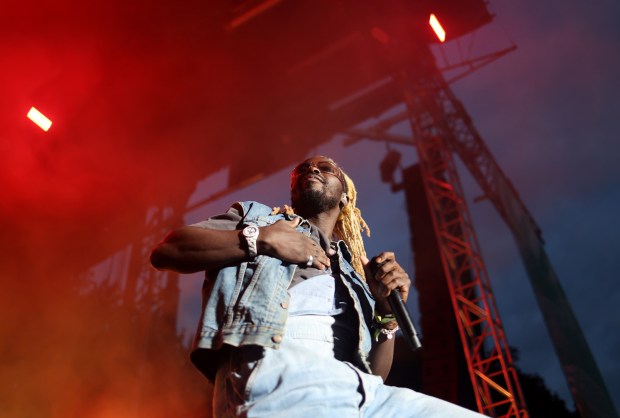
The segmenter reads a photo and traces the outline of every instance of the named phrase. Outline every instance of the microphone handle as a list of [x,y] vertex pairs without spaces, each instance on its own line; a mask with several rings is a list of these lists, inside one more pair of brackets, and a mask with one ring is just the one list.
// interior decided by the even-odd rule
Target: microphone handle
[[393,289],[388,297],[388,301],[390,305],[404,337],[411,350],[416,350],[422,346],[412,321],[401,296],[399,289]]

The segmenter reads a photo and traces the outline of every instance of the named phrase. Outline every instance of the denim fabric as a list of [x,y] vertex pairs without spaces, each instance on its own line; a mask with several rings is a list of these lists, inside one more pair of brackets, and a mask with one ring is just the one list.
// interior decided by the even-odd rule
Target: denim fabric
[[[288,289],[297,266],[288,264],[276,258],[260,255],[252,260],[233,266],[222,268],[214,281],[206,280],[203,289],[203,307],[191,357],[195,365],[212,381],[222,356],[220,350],[226,346],[236,347],[254,345],[276,349],[280,347],[288,317],[289,296]],[[337,246],[337,263],[332,263],[332,268],[336,272],[339,282],[346,290],[352,302],[357,318],[358,346],[354,357],[355,364],[364,370],[369,370],[367,356],[371,346],[369,329],[373,317],[374,301],[367,285],[354,270],[350,263],[350,255],[344,242],[340,241]],[[282,219],[290,219],[283,215],[270,215],[271,208],[257,202],[240,202],[244,225],[268,226]],[[296,229],[302,233],[310,235],[310,224],[304,221]]]
[[[329,281],[309,279],[305,287],[299,290],[292,300],[293,305],[306,304],[305,295],[312,295],[314,314],[289,317],[283,342],[278,350],[269,348],[245,347],[235,352],[218,371],[214,389],[214,414],[216,418],[227,417],[265,417],[327,418],[366,417],[388,418],[419,417],[482,417],[480,415],[441,400],[407,389],[385,386],[381,378],[363,372],[350,363],[337,360],[335,355],[342,347],[337,333],[345,327],[337,327],[338,315],[329,317],[328,312],[333,310],[334,300],[329,297],[334,294],[335,288],[324,285]],[[290,310],[298,310],[299,306],[292,306]]]
[[[333,355],[336,359],[344,361],[354,361],[355,348],[357,344],[357,319],[353,308],[350,304],[348,296],[333,276],[329,274],[325,274],[307,280],[289,290],[291,296],[289,321],[298,316],[309,316],[304,323],[305,327],[293,326],[300,321],[287,325],[285,337],[290,338],[305,338],[307,334],[310,339],[325,341],[333,344]],[[326,327],[324,323],[328,323],[332,327]],[[323,316],[332,317],[326,320]],[[311,317],[316,315],[320,317]]]
[[290,299],[289,316],[312,315],[326,315],[333,316],[341,314],[346,310],[347,300],[346,296],[341,294],[336,294],[336,283],[334,277],[330,274],[323,274],[325,275],[316,276],[301,283],[289,290]]

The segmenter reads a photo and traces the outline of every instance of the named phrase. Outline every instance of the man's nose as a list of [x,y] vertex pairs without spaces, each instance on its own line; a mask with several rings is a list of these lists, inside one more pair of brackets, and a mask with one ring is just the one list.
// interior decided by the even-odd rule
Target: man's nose
[[320,170],[315,165],[311,164],[309,167],[310,172],[318,174],[320,174]]

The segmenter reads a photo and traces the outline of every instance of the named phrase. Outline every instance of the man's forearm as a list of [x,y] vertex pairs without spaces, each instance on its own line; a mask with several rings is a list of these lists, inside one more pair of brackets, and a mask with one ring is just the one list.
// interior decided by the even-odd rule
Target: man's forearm
[[373,374],[381,377],[385,381],[391,369],[393,360],[394,346],[395,338],[388,339],[385,335],[381,334],[379,336],[379,341],[373,341],[373,345],[369,355],[369,361]]
[[192,273],[200,271],[213,269],[247,260],[248,254],[238,230],[227,231],[214,230],[191,226],[185,226],[172,232],[152,251],[150,259],[153,266],[161,270],[171,270],[181,273]]
[[[390,338],[385,334],[379,333],[377,337],[378,341],[376,341],[374,335],[373,336],[372,347],[369,356],[369,360],[373,374],[380,376],[385,380],[390,372],[392,366],[394,349],[395,338]],[[386,298],[377,298],[375,306],[375,313],[382,317],[393,314]],[[393,328],[395,323],[385,324],[389,328]]]

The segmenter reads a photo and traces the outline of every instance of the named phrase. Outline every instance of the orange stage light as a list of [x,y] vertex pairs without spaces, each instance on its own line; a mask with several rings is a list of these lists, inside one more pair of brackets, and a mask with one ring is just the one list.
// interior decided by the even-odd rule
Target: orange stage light
[[445,31],[434,14],[431,14],[429,19],[429,23],[432,28],[436,34],[440,42],[444,42],[446,37],[446,35]]
[[28,111],[27,117],[37,125],[44,131],[48,131],[52,123],[53,122],[35,108],[33,107]]

